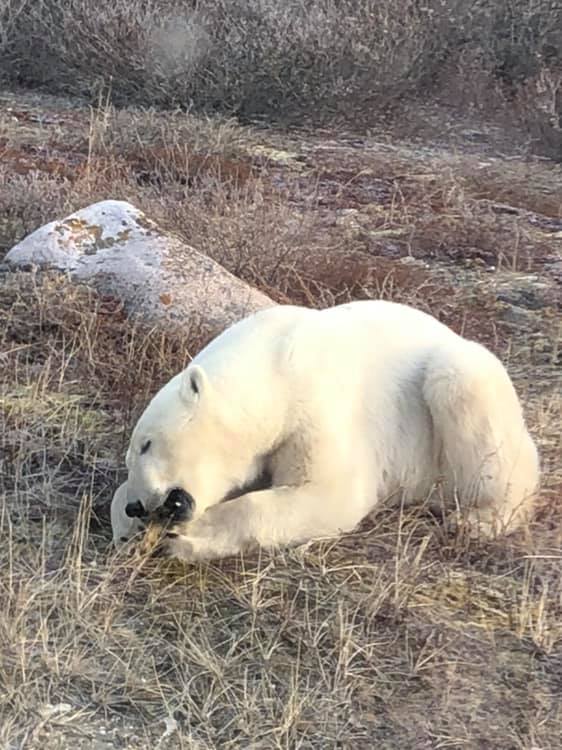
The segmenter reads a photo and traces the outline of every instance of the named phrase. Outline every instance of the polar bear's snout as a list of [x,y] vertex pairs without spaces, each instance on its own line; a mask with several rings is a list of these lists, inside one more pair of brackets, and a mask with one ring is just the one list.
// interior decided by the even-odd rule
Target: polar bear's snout
[[127,503],[125,507],[125,514],[130,518],[138,518],[147,521],[150,517],[160,523],[169,523],[174,524],[186,522],[192,518],[195,505],[195,501],[191,495],[181,488],[173,488],[168,494],[164,503],[151,513],[146,510],[142,502],[139,500]]

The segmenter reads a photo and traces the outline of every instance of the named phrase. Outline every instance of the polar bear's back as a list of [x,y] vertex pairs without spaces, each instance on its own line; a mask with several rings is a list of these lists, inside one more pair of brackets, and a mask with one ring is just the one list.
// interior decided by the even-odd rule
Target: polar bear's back
[[[326,338],[335,341],[340,338],[345,341],[371,339],[379,335],[386,336],[396,340],[416,342],[429,337],[435,340],[442,337],[459,338],[456,334],[432,316],[418,309],[399,303],[382,300],[366,300],[351,302],[320,310],[294,305],[279,305],[256,312],[229,327],[216,338],[198,355],[197,360],[204,354],[206,359],[219,352],[223,356],[228,348],[239,349],[248,345],[256,347],[276,347],[280,341],[286,342],[289,337],[306,337],[314,335],[320,337],[317,341],[324,344]],[[314,344],[314,340],[310,338],[309,343]]]
[[271,384],[283,371],[298,379],[333,374],[344,365],[352,372],[384,369],[390,377],[395,363],[406,362],[413,363],[416,359],[416,353],[441,343],[447,347],[462,344],[463,339],[433,317],[417,309],[398,303],[380,300],[353,301],[322,310],[290,305],[280,305],[256,312],[226,329],[196,356],[194,361],[221,379],[237,378],[241,372],[251,379],[266,378]]
[[289,351],[294,362],[299,362],[305,370],[317,372],[323,368],[332,369],[335,362],[346,362],[349,368],[358,363],[368,372],[382,368],[390,374],[393,362],[414,362],[419,354],[434,346],[448,348],[463,345],[463,339],[435,318],[417,309],[394,302],[379,300],[368,300],[349,303],[322,310],[315,316],[303,317],[294,321],[291,335]]

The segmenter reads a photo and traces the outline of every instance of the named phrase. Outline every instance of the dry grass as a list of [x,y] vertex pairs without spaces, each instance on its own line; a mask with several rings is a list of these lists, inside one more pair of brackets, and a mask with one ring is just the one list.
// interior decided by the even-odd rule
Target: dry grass
[[[384,750],[556,750],[562,733],[562,504],[560,349],[560,294],[555,279],[560,227],[560,171],[546,164],[501,159],[482,169],[476,156],[420,153],[403,143],[390,151],[370,142],[359,147],[301,132],[296,138],[246,130],[227,122],[184,120],[147,113],[117,112],[103,105],[92,113],[61,109],[52,125],[33,124],[34,105],[19,101],[18,128],[4,112],[0,130],[7,156],[0,165],[0,239],[4,249],[40,223],[104,196],[128,198],[242,277],[280,299],[325,305],[345,299],[380,296],[412,302],[493,347],[509,365],[540,446],[545,470],[540,506],[532,526],[509,539],[483,543],[455,536],[424,510],[381,512],[341,540],[192,567],[113,554],[107,504],[123,472],[123,455],[132,425],[149,397],[205,343],[196,333],[186,342],[126,319],[117,303],[53,276],[4,275],[0,300],[0,497],[0,583],[4,605],[0,617],[0,746],[8,748],[293,748],[380,748]],[[520,292],[530,269],[543,287]],[[32,160],[29,170],[12,168],[23,152]]]

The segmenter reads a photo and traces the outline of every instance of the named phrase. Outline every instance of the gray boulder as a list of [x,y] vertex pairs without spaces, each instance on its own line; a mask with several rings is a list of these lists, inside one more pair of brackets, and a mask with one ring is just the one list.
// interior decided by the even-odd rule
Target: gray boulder
[[140,315],[145,321],[189,328],[196,324],[202,325],[212,336],[249,313],[275,304],[272,300],[225,270],[222,266],[177,238],[165,233],[140,210],[125,201],[107,200],[86,207],[61,220],[54,221],[37,229],[12,248],[5,258],[6,265],[11,269],[58,271],[67,273],[71,279],[91,286],[100,292],[121,299],[129,315]]

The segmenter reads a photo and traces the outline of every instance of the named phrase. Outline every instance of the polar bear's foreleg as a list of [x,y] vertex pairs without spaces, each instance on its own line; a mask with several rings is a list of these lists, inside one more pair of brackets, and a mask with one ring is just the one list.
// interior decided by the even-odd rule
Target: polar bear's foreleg
[[356,527],[364,515],[364,505],[359,502],[354,503],[347,492],[310,484],[297,487],[280,487],[246,494],[235,499],[212,506],[196,520],[174,527],[172,536],[167,541],[167,552],[170,556],[189,561],[206,560],[235,555],[248,548],[259,546],[267,548],[300,544],[316,538],[337,536]]

